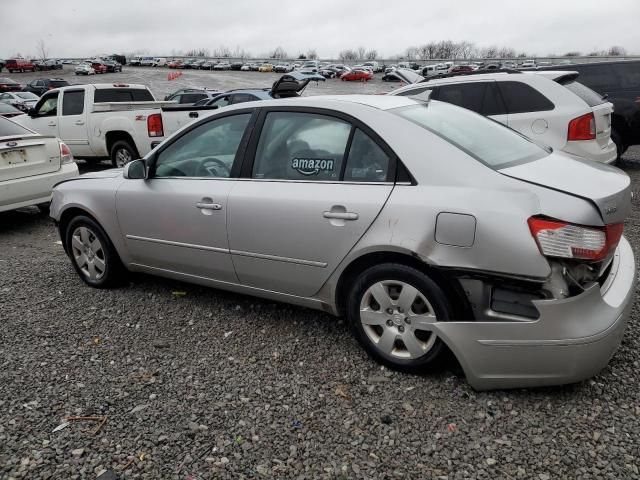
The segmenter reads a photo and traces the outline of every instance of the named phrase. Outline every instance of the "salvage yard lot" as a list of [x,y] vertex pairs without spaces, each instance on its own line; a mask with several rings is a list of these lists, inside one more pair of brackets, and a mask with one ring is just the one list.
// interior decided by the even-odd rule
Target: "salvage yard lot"
[[[111,73],[86,76],[81,75],[76,76],[71,66],[66,66],[64,70],[59,70],[40,72],[30,72],[19,74],[9,74],[2,72],[1,74],[25,85],[38,78],[63,78],[71,84],[90,83],[134,83],[147,85],[158,100],[162,100],[167,95],[181,88],[190,87],[205,87],[226,90],[238,88],[252,88],[269,87],[283,74],[253,72],[231,71],[170,70],[165,68],[141,67],[133,67],[125,66],[122,73]],[[401,84],[382,82],[382,74],[378,74],[369,82],[348,82],[337,79],[329,79],[324,82],[312,82],[305,91],[305,95],[348,94],[366,94],[385,93],[396,88]],[[182,76],[172,80],[168,80],[168,74],[182,71]]]
[[[81,282],[64,253],[52,222],[34,208],[0,214],[0,467],[0,478],[94,478],[103,469],[111,469],[121,478],[355,478],[535,478],[640,478],[640,438],[639,307],[635,304],[623,343],[607,368],[591,380],[567,387],[476,393],[468,386],[453,360],[431,375],[419,376],[390,372],[367,358],[342,321],[319,312],[142,275],[132,276],[129,287],[108,291],[90,289]],[[177,81],[167,82],[167,70],[125,68],[125,73],[91,76],[86,81],[146,83],[158,98],[183,86],[205,86],[223,89],[270,85],[279,75],[248,72],[186,72]],[[635,208],[626,225],[626,235],[637,253],[640,242],[639,202],[640,178],[640,147],[629,149],[621,166],[631,176]],[[377,78],[367,84],[332,81],[309,85],[307,94],[384,92],[392,88]],[[99,421],[76,421],[53,433],[67,416],[98,417]],[[47,74],[11,75],[23,83]],[[86,80],[64,71],[71,83]],[[91,169],[108,168],[106,162]],[[89,168],[79,161],[81,172]]]

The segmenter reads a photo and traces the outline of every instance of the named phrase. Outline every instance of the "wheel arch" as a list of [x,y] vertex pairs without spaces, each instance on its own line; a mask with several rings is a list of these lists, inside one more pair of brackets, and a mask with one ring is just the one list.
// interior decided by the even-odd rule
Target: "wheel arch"
[[464,291],[458,280],[447,271],[427,263],[414,252],[405,252],[382,250],[366,252],[354,259],[341,271],[334,293],[334,301],[338,315],[344,315],[345,301],[349,287],[358,275],[370,267],[384,263],[395,263],[405,265],[416,269],[428,276],[442,288],[453,310],[454,319],[469,319],[473,318],[472,310]]
[[111,150],[114,144],[119,141],[125,141],[129,143],[133,148],[135,152],[139,157],[139,151],[134,139],[132,135],[128,132],[124,130],[114,130],[106,133],[105,138],[107,153],[111,157]]

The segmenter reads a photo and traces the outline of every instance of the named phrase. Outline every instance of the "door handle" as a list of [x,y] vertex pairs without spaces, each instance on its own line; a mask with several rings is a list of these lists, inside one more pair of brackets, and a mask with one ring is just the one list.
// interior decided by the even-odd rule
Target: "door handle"
[[84,125],[85,122],[81,120],[79,120],[75,122],[75,125]]
[[360,217],[357,213],[351,212],[343,212],[325,211],[323,213],[323,217],[329,219],[336,219],[352,221],[356,220]]
[[199,209],[210,210],[219,210],[223,209],[221,204],[213,203],[198,202],[194,205]]
[[53,127],[57,125],[56,124],[55,122],[52,122],[48,123],[48,127],[49,126]]
[[198,118],[199,116],[200,115],[196,112],[190,112],[189,115],[190,118]]

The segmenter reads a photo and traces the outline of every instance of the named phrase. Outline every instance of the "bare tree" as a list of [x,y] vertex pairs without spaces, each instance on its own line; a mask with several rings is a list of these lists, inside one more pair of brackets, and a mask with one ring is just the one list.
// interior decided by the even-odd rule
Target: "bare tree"
[[309,49],[306,54],[306,58],[310,59],[311,60],[316,60],[318,59],[318,55],[316,49]]
[[627,52],[625,48],[620,46],[613,46],[608,50],[607,54],[610,56],[624,56],[628,53]]
[[419,51],[418,47],[407,47],[405,51],[405,56],[407,60],[416,60],[419,56]]
[[[577,57],[581,56],[581,52],[577,51],[571,51],[566,53],[562,56],[567,57]],[[556,55],[550,55],[552,57]]]
[[358,52],[352,49],[346,49],[341,51],[340,51],[338,56],[341,61],[349,61],[356,60],[358,57]]
[[45,42],[41,37],[37,42],[36,47],[37,55],[43,60],[44,60],[48,58],[49,50]]
[[361,46],[357,48],[357,58],[361,60],[365,58],[366,53],[366,49],[362,46]]
[[284,59],[288,58],[287,53],[281,46],[279,46],[269,53],[269,58],[274,59]]
[[231,57],[231,50],[226,46],[222,45],[213,50],[213,57],[220,58],[227,58]]
[[377,50],[373,49],[372,50],[368,50],[365,54],[365,58],[368,60],[374,60],[378,57],[378,53]]
[[207,57],[209,56],[209,52],[207,49],[203,48],[199,48],[195,49],[191,49],[186,51],[185,55],[189,57]]

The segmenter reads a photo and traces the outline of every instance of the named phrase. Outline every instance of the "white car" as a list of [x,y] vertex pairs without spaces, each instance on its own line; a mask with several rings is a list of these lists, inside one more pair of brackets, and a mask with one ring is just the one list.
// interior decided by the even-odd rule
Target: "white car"
[[39,98],[37,95],[32,92],[6,92],[4,93],[0,93],[0,102],[9,104],[25,112],[35,105]]
[[79,64],[75,69],[75,74],[78,75],[93,75],[96,73],[95,71],[90,64],[82,63],[84,64]]
[[533,60],[526,60],[521,64],[521,68],[535,68],[536,66],[536,62]]
[[167,105],[167,102],[157,102],[147,87],[142,84],[95,84],[77,85],[48,90],[28,114],[16,117],[16,122],[43,135],[60,138],[68,144],[74,156],[91,161],[110,158],[114,167],[121,167],[129,161],[143,156],[164,139],[164,131],[161,107]]
[[450,103],[472,110],[504,124],[530,138],[537,143],[592,160],[605,163],[616,162],[617,152],[615,144],[611,139],[611,117],[614,106],[597,93],[578,82],[578,72],[560,71],[472,74],[426,79],[412,71],[398,69],[394,73],[407,83],[412,84],[393,91],[389,95],[419,96]]
[[155,67],[166,67],[168,64],[166,58],[155,58],[153,61],[152,66]]
[[28,206],[36,205],[43,210],[47,210],[51,197],[53,186],[62,181],[79,176],[78,168],[68,147],[58,139],[54,137],[43,136],[8,119],[0,117],[0,212]]

